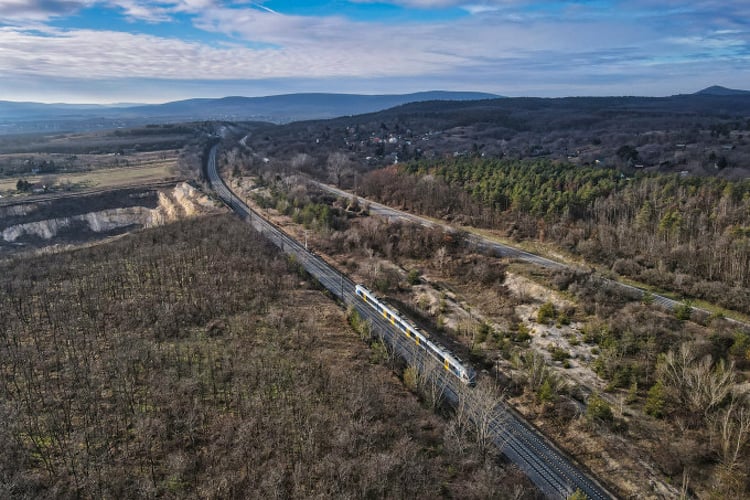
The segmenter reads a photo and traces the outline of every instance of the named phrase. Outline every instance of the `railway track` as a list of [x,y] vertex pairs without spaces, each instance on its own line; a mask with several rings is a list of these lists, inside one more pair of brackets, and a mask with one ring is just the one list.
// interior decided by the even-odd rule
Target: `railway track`
[[[360,300],[355,293],[355,283],[346,276],[309,251],[300,243],[252,210],[231,191],[219,176],[216,165],[217,145],[210,150],[207,167],[208,178],[214,190],[224,203],[283,251],[292,256],[332,294],[345,304],[354,307],[371,325],[374,332],[408,363],[431,374],[434,383],[443,389],[444,396],[453,404],[462,401],[469,412],[470,418],[479,419],[484,417],[478,413],[481,404],[475,392],[456,377],[443,370],[426,370],[433,361],[431,357],[417,347],[389,322]],[[582,469],[507,404],[500,402],[492,411],[493,418],[489,423],[493,436],[493,441],[507,458],[517,465],[548,498],[566,498],[576,490],[580,490],[592,500],[601,500],[615,498],[602,485]]]

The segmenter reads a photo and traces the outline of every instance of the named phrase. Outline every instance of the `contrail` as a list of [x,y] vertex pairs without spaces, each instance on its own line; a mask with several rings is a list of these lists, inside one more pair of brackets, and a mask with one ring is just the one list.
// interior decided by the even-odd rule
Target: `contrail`
[[280,15],[280,13],[257,2],[251,2],[251,6],[252,5],[258,8],[266,11],[270,13]]

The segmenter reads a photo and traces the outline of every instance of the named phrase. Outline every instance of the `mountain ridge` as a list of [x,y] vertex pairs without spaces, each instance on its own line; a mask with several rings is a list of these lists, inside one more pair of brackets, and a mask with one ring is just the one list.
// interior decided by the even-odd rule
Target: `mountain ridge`
[[225,119],[229,117],[251,119],[266,115],[275,123],[300,119],[323,118],[376,111],[403,104],[431,100],[449,100],[453,101],[491,99],[501,97],[494,94],[475,92],[437,91],[427,91],[407,94],[374,94],[300,93],[253,97],[229,96],[218,98],[194,98],[157,104],[144,104],[131,106],[83,104],[49,104],[33,102],[0,101],[0,121],[37,119],[42,117],[57,118],[70,118],[95,116],[117,118],[152,117],[202,119]]
[[746,95],[750,95],[750,91],[746,90],[736,89],[729,88],[718,85],[714,85],[703,89],[695,93],[694,95],[704,95],[723,96]]
[[230,96],[219,98],[195,98],[164,103],[132,106],[77,104],[48,104],[28,102],[0,101],[0,134],[39,132],[68,132],[129,127],[156,124],[198,121],[250,121],[280,124],[298,121],[321,120],[384,112],[391,109],[397,112],[422,112],[469,111],[482,115],[524,108],[548,108],[552,110],[574,107],[591,112],[627,108],[634,112],[674,111],[699,113],[725,111],[731,114],[748,109],[750,92],[718,86],[711,86],[694,93],[659,97],[616,96],[608,97],[568,97],[552,98],[530,97],[505,97],[494,94],[478,92],[430,91],[407,94],[354,94],[311,92],[256,97]]

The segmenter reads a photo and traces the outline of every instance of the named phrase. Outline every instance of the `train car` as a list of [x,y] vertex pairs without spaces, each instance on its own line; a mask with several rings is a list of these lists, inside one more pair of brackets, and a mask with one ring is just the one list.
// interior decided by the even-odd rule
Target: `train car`
[[473,369],[464,366],[460,359],[438,343],[430,339],[428,335],[415,326],[412,322],[405,318],[393,307],[380,300],[364,286],[358,284],[355,288],[355,294],[369,306],[376,311],[397,328],[408,338],[441,364],[445,370],[458,377],[461,382],[471,386],[475,385],[475,373]]

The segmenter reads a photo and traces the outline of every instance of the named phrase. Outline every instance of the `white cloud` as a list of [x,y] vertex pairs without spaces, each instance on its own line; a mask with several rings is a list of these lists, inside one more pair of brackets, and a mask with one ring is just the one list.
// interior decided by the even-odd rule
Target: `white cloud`
[[[596,23],[538,21],[526,23],[509,23],[493,16],[463,19],[459,21],[397,25],[357,22],[340,17],[287,16],[255,8],[233,9],[215,6],[207,0],[173,0],[169,8],[191,9],[208,4],[195,14],[194,23],[197,28],[230,36],[238,40],[234,45],[215,46],[161,37],[107,31],[50,29],[43,34],[18,28],[0,28],[0,73],[69,76],[87,74],[94,78],[134,77],[184,79],[227,79],[365,77],[425,76],[462,71],[466,68],[503,77],[520,72],[536,72],[543,79],[546,71],[567,71],[573,65],[577,71],[605,74],[630,71],[641,61],[667,54],[690,39],[694,46],[701,40],[693,38],[670,39],[647,27],[601,21]],[[711,45],[739,46],[733,35],[727,34]],[[125,6],[130,0],[118,0],[118,5]]]
[[16,24],[28,21],[45,21],[53,17],[71,14],[82,8],[92,5],[97,0],[0,0],[0,21]]
[[0,74],[7,79],[13,75],[71,77],[85,76],[92,79],[129,78],[199,79],[250,79],[304,77],[352,77],[414,75],[432,71],[453,60],[454,56],[436,54],[419,57],[409,53],[404,59],[394,57],[394,52],[360,45],[344,48],[325,34],[321,24],[311,31],[311,37],[318,37],[318,42],[305,44],[273,30],[289,27],[289,22],[296,26],[299,20],[284,20],[284,23],[265,23],[265,30],[261,39],[285,44],[284,48],[251,49],[240,45],[228,45],[216,47],[174,39],[109,31],[47,29],[45,33],[31,32],[9,27],[0,28]]
[[428,9],[431,8],[442,8],[454,6],[464,3],[464,0],[349,0],[353,3],[386,3],[395,5],[399,5],[407,7]]
[[162,22],[167,22],[170,18],[170,10],[162,6],[157,5],[153,5],[149,3],[136,0],[113,0],[108,3],[112,6],[120,9],[125,17],[131,20],[139,20],[153,23]]
[[[260,2],[242,2],[245,8],[228,8],[217,0],[102,0],[134,19],[159,22],[178,12],[188,13],[197,29],[222,35],[218,40],[234,39],[234,43],[200,43],[156,36],[109,31],[51,29],[37,24],[32,30],[17,26],[0,27],[0,84],[7,87],[7,82],[66,78],[113,82],[140,79],[190,82],[195,80],[218,81],[291,81],[320,82],[322,91],[344,81],[361,89],[365,80],[383,86],[399,84],[412,90],[435,88],[477,88],[511,94],[553,94],[553,89],[580,88],[580,93],[602,93],[606,89],[626,89],[611,93],[638,93],[638,82],[650,89],[660,80],[664,87],[689,80],[689,70],[699,74],[722,74],[717,62],[725,50],[734,61],[748,62],[748,32],[714,18],[709,29],[700,30],[698,24],[680,27],[678,36],[664,30],[660,13],[643,22],[640,10],[632,14],[639,20],[625,22],[617,16],[583,16],[574,9],[590,10],[574,6],[555,20],[548,15],[526,16],[521,9],[505,10],[448,21],[417,22],[404,24],[356,21],[338,16],[289,16],[269,10]],[[36,7],[26,12],[47,12],[41,16],[89,5],[90,1],[33,0]],[[4,14],[32,3],[15,0],[0,0],[0,20]],[[462,4],[466,2],[402,0],[404,4]],[[750,79],[750,64],[732,74]],[[509,3],[479,0],[471,4],[487,6]]]
[[537,0],[435,0],[349,0],[354,3],[373,3],[378,2],[401,6],[406,8],[429,9],[439,9],[453,7],[460,7],[472,13],[480,13],[496,11],[506,7],[541,3]]
[[100,5],[110,7],[120,11],[126,18],[150,22],[164,22],[169,21],[171,15],[178,12],[195,13],[216,5],[216,0],[0,0],[0,21],[15,25],[21,25],[27,21],[44,21],[73,14],[82,9],[96,5]]

